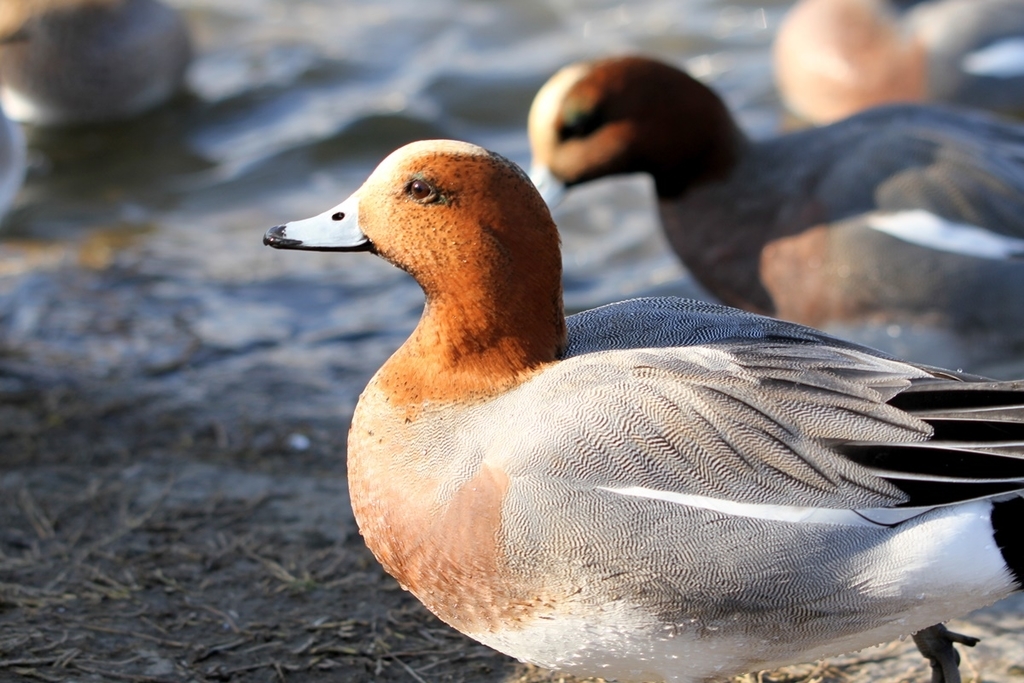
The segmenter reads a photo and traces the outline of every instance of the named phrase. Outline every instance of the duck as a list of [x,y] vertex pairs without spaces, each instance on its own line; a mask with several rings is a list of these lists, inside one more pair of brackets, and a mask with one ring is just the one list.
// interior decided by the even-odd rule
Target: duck
[[804,326],[707,302],[666,297],[627,299],[566,317],[562,298],[560,238],[550,212],[526,173],[509,159],[470,143],[428,139],[403,146],[386,157],[350,197],[317,216],[272,227],[263,242],[283,251],[368,252],[409,273],[426,295],[422,316],[409,337],[377,371],[360,396],[348,431],[347,472],[352,507],[364,541],[386,570],[440,619],[473,639],[525,662],[577,675],[628,681],[701,681],[852,651],[911,633],[943,682],[958,683],[956,644],[977,642],[941,623],[1019,591],[1024,580],[1024,457],[1024,386],[909,363]]
[[158,0],[5,0],[0,11],[0,101],[11,119],[40,126],[64,126],[126,120],[162,104],[180,90],[193,51],[185,22],[175,10]]
[[0,106],[0,219],[8,212],[23,182],[26,171],[26,141],[20,126],[6,117]]
[[[528,128],[532,158],[531,175],[548,201],[557,205],[567,188],[615,174],[646,173],[653,178],[659,217],[669,243],[696,280],[721,303],[834,332],[864,342],[878,329],[897,332],[883,335],[871,344],[920,362],[977,370],[1019,359],[1024,348],[1024,305],[1015,293],[1024,289],[1024,128],[987,114],[927,105],[890,105],[872,109],[830,125],[753,141],[744,134],[717,93],[682,70],[652,58],[628,55],[572,64],[557,72],[537,93],[529,111]],[[913,346],[911,330],[944,343]]]
[[942,0],[899,2],[892,0],[799,0],[781,22],[773,46],[774,77],[784,105],[800,119],[816,125],[832,123],[867,108],[891,102],[940,102],[985,109],[1005,114],[1024,115],[1024,2],[1020,0]]

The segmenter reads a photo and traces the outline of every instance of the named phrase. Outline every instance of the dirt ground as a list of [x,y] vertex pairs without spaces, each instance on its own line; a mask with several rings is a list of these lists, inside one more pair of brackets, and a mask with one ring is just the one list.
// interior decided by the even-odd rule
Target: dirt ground
[[[4,342],[0,352],[0,680],[177,682],[275,682],[337,681],[519,683],[568,679],[521,665],[463,637],[436,620],[382,571],[358,537],[347,500],[342,452],[352,396],[381,359],[358,351],[359,338],[240,344],[230,349],[203,341],[201,307],[186,296],[169,295],[160,281],[115,269],[58,271],[8,290],[0,314]],[[1020,649],[1024,601],[1004,602],[952,626],[985,640],[964,658],[965,681],[1024,681],[1024,653]],[[929,680],[928,667],[907,641],[827,662],[743,677],[743,683]],[[116,370],[96,370],[102,359],[117,358]]]

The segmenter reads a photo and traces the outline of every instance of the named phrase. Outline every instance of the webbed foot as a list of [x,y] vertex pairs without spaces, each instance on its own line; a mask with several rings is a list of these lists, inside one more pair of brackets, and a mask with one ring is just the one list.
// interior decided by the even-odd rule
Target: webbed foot
[[961,683],[959,668],[960,657],[952,643],[957,643],[972,647],[978,643],[980,639],[949,631],[943,624],[937,624],[913,634],[913,639],[920,652],[930,661],[932,668],[932,683]]

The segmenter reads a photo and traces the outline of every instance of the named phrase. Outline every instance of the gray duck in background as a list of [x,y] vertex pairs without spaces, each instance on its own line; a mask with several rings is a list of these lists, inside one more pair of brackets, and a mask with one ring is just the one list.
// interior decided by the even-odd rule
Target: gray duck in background
[[0,100],[11,119],[41,125],[65,125],[127,119],[165,102],[180,89],[192,52],[186,25],[175,10],[155,0],[4,0],[6,7],[0,11]]

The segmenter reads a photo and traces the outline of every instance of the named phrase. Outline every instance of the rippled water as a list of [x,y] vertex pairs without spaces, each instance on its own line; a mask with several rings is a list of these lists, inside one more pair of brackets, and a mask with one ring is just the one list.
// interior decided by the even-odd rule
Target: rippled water
[[[189,73],[189,95],[130,124],[58,131],[30,130],[32,170],[14,211],[3,224],[0,265],[7,345],[42,361],[55,359],[99,375],[189,362],[195,351],[234,350],[291,339],[358,339],[371,364],[386,356],[416,321],[423,300],[408,277],[372,257],[275,252],[260,242],[267,226],[321,212],[351,192],[385,154],[406,141],[430,136],[471,140],[527,165],[526,114],[535,90],[559,67],[578,58],[640,50],[684,65],[722,92],[753,135],[767,135],[777,127],[779,112],[770,81],[767,46],[786,3],[724,2],[707,0],[632,2],[442,0],[428,3],[410,1],[176,0],[194,34],[199,54]],[[573,310],[655,289],[695,292],[659,234],[645,181],[604,182],[576,193],[557,214],[564,231],[567,305]]]
[[[30,130],[31,176],[0,231],[0,303],[4,348],[32,362],[96,376],[156,375],[287,342],[307,355],[311,373],[322,354],[344,369],[343,403],[350,405],[357,389],[416,323],[423,297],[408,277],[372,256],[277,252],[261,245],[262,232],[269,226],[321,212],[353,191],[382,157],[404,142],[425,137],[452,137],[476,142],[527,165],[525,119],[534,92],[556,69],[575,59],[642,50],[683,66],[721,92],[745,129],[756,138],[779,129],[781,112],[771,83],[769,45],[788,1],[710,0],[611,2],[571,0],[304,1],[282,0],[170,0],[183,11],[195,37],[199,56],[189,72],[189,93],[163,109],[128,124],[57,131]],[[645,179],[601,181],[574,192],[555,215],[563,230],[567,308],[575,310],[642,293],[700,294],[661,237]]]

